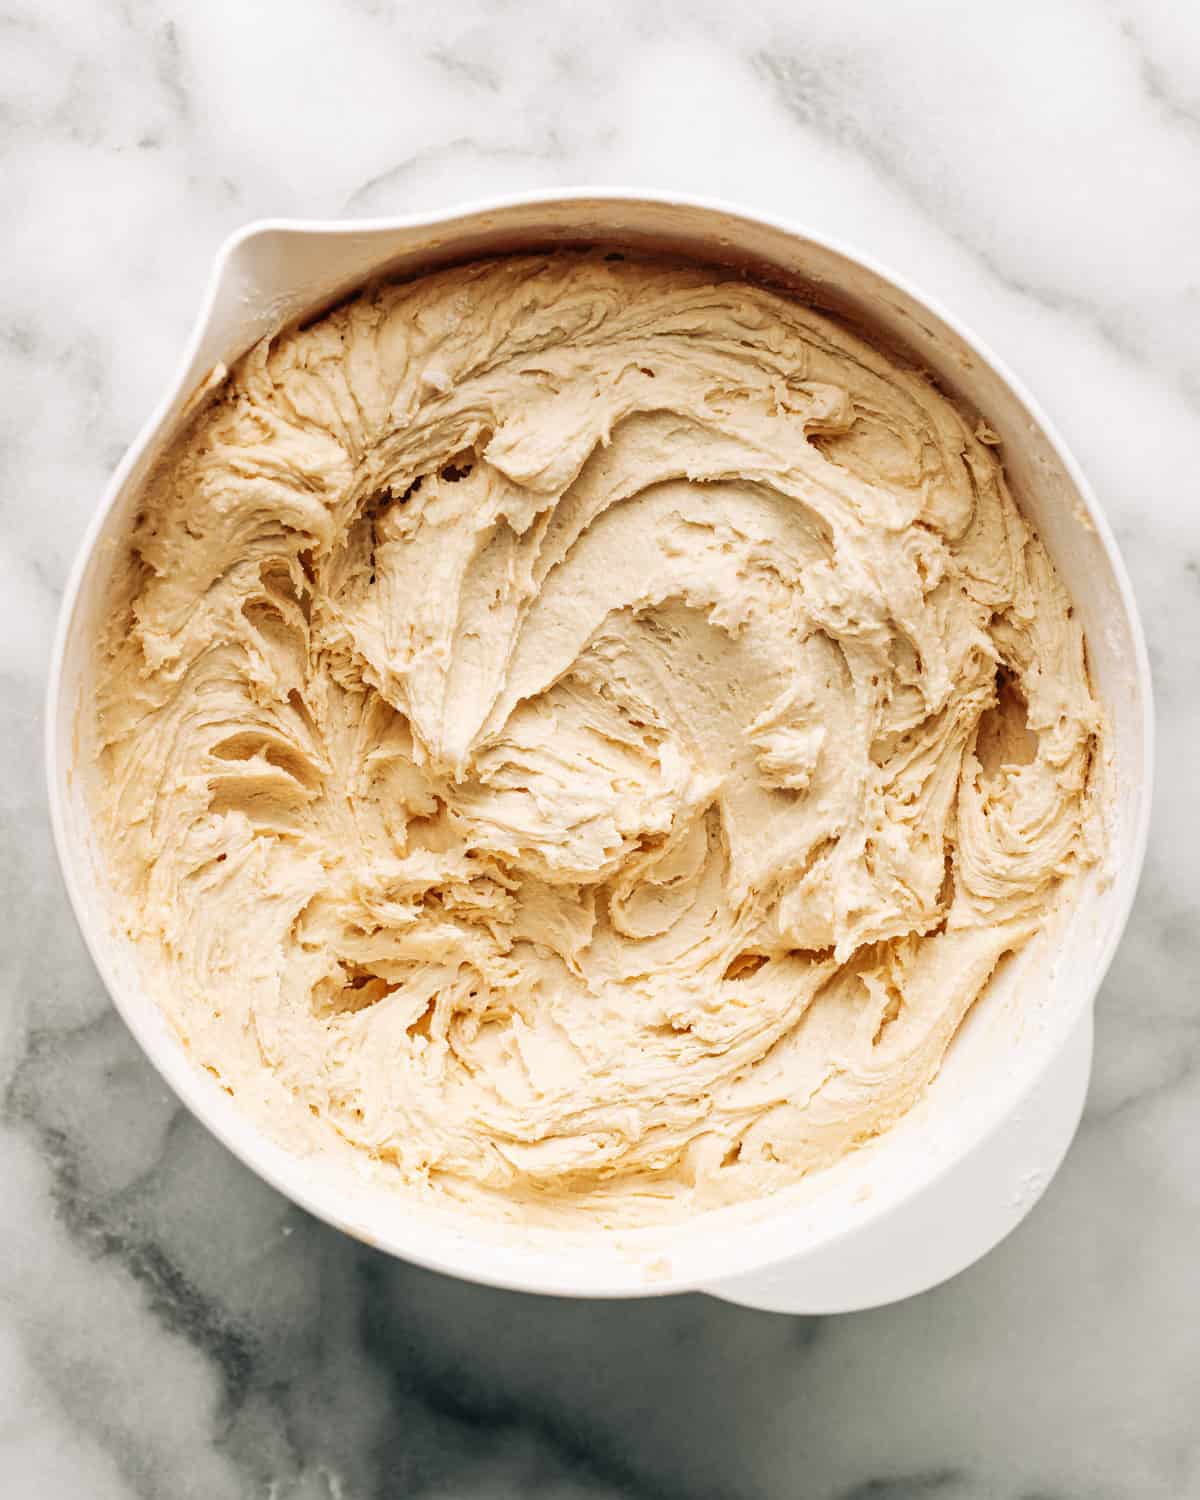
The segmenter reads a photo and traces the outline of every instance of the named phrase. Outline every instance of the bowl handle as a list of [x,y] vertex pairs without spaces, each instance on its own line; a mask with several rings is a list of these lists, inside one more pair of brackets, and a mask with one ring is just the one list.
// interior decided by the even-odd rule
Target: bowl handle
[[833,1244],[763,1270],[703,1288],[720,1299],[752,1308],[796,1314],[819,1314],[863,1309],[896,1301],[933,1287],[974,1263],[1012,1231],[1038,1201],[1063,1159],[1081,1118],[1090,1074],[1093,1048],[1093,1015],[1089,1006],[1059,1053],[1015,1113],[940,1178],[875,1223]]

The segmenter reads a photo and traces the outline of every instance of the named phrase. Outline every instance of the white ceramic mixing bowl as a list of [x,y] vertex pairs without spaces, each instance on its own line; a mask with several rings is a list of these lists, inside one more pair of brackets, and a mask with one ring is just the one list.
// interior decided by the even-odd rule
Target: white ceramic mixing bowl
[[[1128,914],[1143,858],[1150,798],[1152,720],[1147,656],[1130,586],[1108,527],[1073,458],[1028,394],[955,320],[869,261],[797,227],[689,198],[582,190],[500,200],[440,214],[367,222],[261,222],[240,231],[221,249],[178,376],[117,471],[88,531],[65,592],[49,687],[47,733],[49,795],[56,842],[71,900],[93,958],[128,1026],[179,1097],[243,1161],[305,1208],[368,1242],[434,1269],[501,1286],[568,1295],[627,1296],[699,1289],[745,1304],[801,1313],[876,1305],[931,1286],[983,1254],[1024,1216],[1054,1174],[1078,1122],[1090,1068],[1093,1000]],[[93,835],[85,793],[90,767],[86,731],[91,655],[113,565],[128,535],[140,485],[214,367],[232,362],[260,337],[328,305],[366,279],[384,273],[401,276],[488,253],[596,242],[677,252],[709,262],[733,263],[850,319],[907,353],[997,432],[1013,493],[1046,542],[1086,629],[1093,682],[1110,718],[1113,759],[1113,817],[1107,877],[1091,881],[1065,929],[1043,934],[1015,961],[1003,966],[968,1019],[924,1101],[892,1130],[835,1167],[776,1197],[662,1228],[626,1233],[506,1232],[417,1212],[405,1196],[331,1162],[295,1156],[269,1139],[185,1052],[141,982],[136,957],[114,920],[103,858]]]

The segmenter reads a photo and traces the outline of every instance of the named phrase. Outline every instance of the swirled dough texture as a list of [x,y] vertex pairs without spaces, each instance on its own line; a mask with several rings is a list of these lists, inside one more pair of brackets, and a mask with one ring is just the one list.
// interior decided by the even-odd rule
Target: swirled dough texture
[[283,1139],[354,1148],[427,1196],[513,1211],[640,1221],[770,1192],[890,1126],[919,1097],[1000,958],[1023,945],[1098,852],[1091,769],[1101,733],[1080,628],[1047,553],[1010,498],[992,440],[925,379],[822,314],[719,270],[565,252],[480,263],[365,292],[309,326],[262,342],[243,360],[147,486],[99,667],[100,803],[130,929],[148,955],[163,1005],[194,1055]]

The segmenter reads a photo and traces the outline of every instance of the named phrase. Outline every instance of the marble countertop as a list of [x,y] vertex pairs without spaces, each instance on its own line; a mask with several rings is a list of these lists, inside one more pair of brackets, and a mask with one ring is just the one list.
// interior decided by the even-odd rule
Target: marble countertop
[[[3,1005],[0,1039],[0,1489],[15,1500],[587,1496],[799,1497],[803,1500],[1078,1500],[1200,1496],[1200,853],[1195,747],[1200,735],[1200,11],[1177,0],[1017,0],[996,9],[935,0],[888,5],[632,0],[584,9],[488,0],[169,4],[156,0],[0,0],[0,170],[8,245],[0,278],[0,504]],[[53,622],[69,561],[108,475],[174,368],[216,246],[237,225],[261,215],[380,215],[512,190],[583,182],[684,188],[794,217],[874,253],[957,311],[1033,386],[1089,471],[1128,561],[1148,629],[1160,711],[1157,813],[1137,912],[1099,1000],[1096,1062],[1086,1118],[1060,1177],[1023,1227],[978,1266],[924,1297],[869,1313],[810,1320],[743,1311],[702,1296],[613,1305],[548,1301],[470,1287],[385,1259],[313,1221],[251,1176],[173,1102],[116,1017],[76,935],[50,850],[40,767],[41,698]]]

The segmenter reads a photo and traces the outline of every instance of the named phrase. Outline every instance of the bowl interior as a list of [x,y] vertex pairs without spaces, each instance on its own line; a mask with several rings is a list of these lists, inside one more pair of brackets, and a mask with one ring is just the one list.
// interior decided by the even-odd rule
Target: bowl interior
[[[366,224],[264,224],[239,233],[222,252],[178,380],[123,463],[84,543],[65,599],[51,687],[48,750],[52,815],[68,887],[92,954],[129,1026],[180,1097],[246,1162],[305,1207],[370,1243],[442,1270],[506,1286],[587,1295],[666,1291],[704,1284],[826,1245],[931,1183],[1021,1103],[1093,997],[1128,911],[1140,866],[1147,810],[1148,674],[1134,606],[1114,544],[1075,467],[1008,376],[944,315],[864,261],[793,229],[697,202],[581,193],[564,197],[514,200],[439,217]],[[92,646],[114,563],[122,554],[141,484],[212,367],[233,361],[261,336],[329,304],[370,276],[407,274],[482,254],[579,243],[609,243],[737,265],[849,320],[915,360],[967,408],[981,413],[1001,438],[1006,472],[1019,504],[1044,539],[1085,626],[1093,681],[1110,719],[1112,823],[1107,867],[1088,882],[1072,915],[1000,969],[956,1039],[926,1098],[896,1128],[829,1170],[768,1201],[718,1211],[676,1226],[624,1233],[525,1231],[434,1217],[369,1179],[349,1178],[343,1163],[296,1156],[267,1138],[185,1053],[141,982],[136,955],[114,925],[103,858],[93,836],[85,793],[90,764],[87,713]]]

